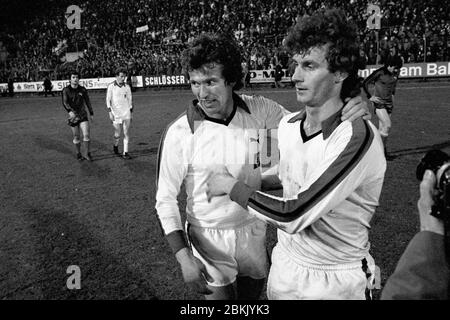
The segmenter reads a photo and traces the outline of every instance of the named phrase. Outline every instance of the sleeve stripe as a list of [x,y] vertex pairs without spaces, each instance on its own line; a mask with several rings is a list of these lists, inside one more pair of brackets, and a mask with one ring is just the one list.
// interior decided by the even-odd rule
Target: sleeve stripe
[[302,215],[321,200],[345,178],[361,160],[368,150],[374,138],[374,134],[365,121],[361,120],[357,120],[352,123],[353,129],[353,134],[347,146],[338,157],[322,175],[318,180],[313,183],[309,189],[297,195],[297,199],[287,200],[279,200],[268,196],[261,192],[256,192],[248,199],[248,207],[272,219],[282,222],[290,222]]
[[169,128],[177,121],[187,113],[185,112],[184,112],[181,114],[167,126],[163,133],[161,137],[160,142],[158,147],[157,158],[156,171],[157,169],[156,176],[156,187],[158,187],[159,176],[160,170],[160,164],[163,150],[163,146],[166,135]]

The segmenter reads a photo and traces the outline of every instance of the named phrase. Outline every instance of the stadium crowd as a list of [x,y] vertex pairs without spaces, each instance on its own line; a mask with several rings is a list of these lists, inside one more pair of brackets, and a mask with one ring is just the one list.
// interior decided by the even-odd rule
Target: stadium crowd
[[[177,74],[182,72],[179,57],[186,44],[203,31],[221,31],[233,34],[238,40],[247,59],[249,69],[266,69],[279,64],[286,68],[290,60],[282,47],[282,41],[288,29],[299,16],[310,13],[323,6],[339,6],[348,13],[348,18],[356,22],[360,29],[361,55],[368,64],[381,63],[391,47],[395,47],[405,62],[450,61],[450,19],[447,11],[439,0],[402,0],[396,1],[382,0],[372,1],[380,6],[382,15],[381,29],[378,33],[367,29],[366,22],[370,15],[367,11],[368,2],[364,0],[308,0],[304,1],[290,0],[245,1],[229,0],[198,1],[186,0],[159,1],[151,0],[110,0],[106,2],[90,0],[42,1],[37,13],[29,16],[21,23],[1,22],[0,41],[0,57],[3,61],[0,71],[0,82],[7,82],[11,77],[15,81],[42,81],[43,74],[50,73],[51,79],[65,79],[75,64],[83,77],[100,77],[113,76],[114,70],[121,65],[127,65],[131,73],[144,75]],[[72,4],[79,5],[82,10],[81,16],[82,30],[69,30],[66,26],[65,9]],[[83,52],[83,57],[74,62],[63,61],[65,50]],[[148,31],[137,33],[135,28],[148,25]]]

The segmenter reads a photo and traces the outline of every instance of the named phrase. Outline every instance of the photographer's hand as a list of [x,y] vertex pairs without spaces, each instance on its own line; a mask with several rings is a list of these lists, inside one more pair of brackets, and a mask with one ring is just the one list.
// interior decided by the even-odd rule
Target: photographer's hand
[[444,235],[444,226],[442,221],[438,219],[431,215],[431,209],[434,202],[433,197],[436,190],[435,188],[436,184],[436,177],[434,173],[430,170],[426,170],[424,174],[423,178],[420,184],[420,197],[417,203],[420,217],[420,231],[428,231]]

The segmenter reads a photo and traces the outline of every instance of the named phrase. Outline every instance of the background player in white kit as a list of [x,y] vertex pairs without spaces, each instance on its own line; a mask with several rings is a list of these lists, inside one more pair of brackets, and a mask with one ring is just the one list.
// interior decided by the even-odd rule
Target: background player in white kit
[[[268,265],[265,243],[266,224],[248,215],[247,211],[232,201],[228,196],[215,197],[210,203],[206,196],[206,180],[214,172],[214,165],[224,165],[239,179],[259,190],[261,180],[261,172],[257,161],[233,161],[235,156],[243,155],[245,160],[255,158],[246,142],[258,140],[258,131],[262,129],[276,129],[286,110],[275,102],[260,96],[237,95],[234,91],[242,86],[242,68],[240,51],[234,41],[224,36],[203,35],[193,41],[183,55],[183,65],[189,73],[192,92],[196,98],[188,107],[186,112],[169,125],[161,140],[158,158],[156,209],[167,239],[180,264],[185,282],[197,292],[205,294],[207,299],[258,299],[264,284]],[[185,240],[177,199],[183,182],[187,192],[187,232],[189,243]],[[358,117],[366,112],[360,98],[355,100],[349,114]]]
[[373,280],[374,263],[369,253],[368,229],[380,195],[386,167],[380,134],[372,123],[357,118],[354,122],[341,121],[340,116],[346,98],[360,94],[360,81],[358,75],[358,51],[356,27],[348,22],[343,12],[335,9],[318,11],[310,17],[303,17],[290,32],[285,43],[292,53],[296,66],[292,79],[295,84],[298,103],[306,106],[305,110],[283,117],[278,130],[278,141],[280,153],[279,175],[283,188],[283,199],[253,189],[229,174],[217,174],[212,176],[208,183],[210,196],[229,194],[231,199],[247,209],[251,215],[273,224],[278,228],[278,242],[273,251],[267,289],[268,299],[369,299],[368,282]]
[[128,152],[129,144],[129,135],[132,116],[131,114],[133,110],[131,89],[128,84],[125,83],[126,75],[126,68],[118,68],[115,73],[117,79],[109,85],[107,89],[106,102],[110,119],[112,122],[114,129],[114,143],[113,150],[116,155],[120,155],[118,147],[122,129],[123,127],[123,152],[122,157],[125,159],[132,159]]

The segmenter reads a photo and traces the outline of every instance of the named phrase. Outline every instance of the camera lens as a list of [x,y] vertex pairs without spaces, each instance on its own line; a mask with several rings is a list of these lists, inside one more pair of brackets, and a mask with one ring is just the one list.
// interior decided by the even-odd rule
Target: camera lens
[[421,181],[426,170],[432,170],[436,175],[438,168],[446,162],[450,161],[450,157],[444,152],[440,150],[430,150],[432,151],[427,152],[418,165],[416,171],[416,176],[419,181]]

